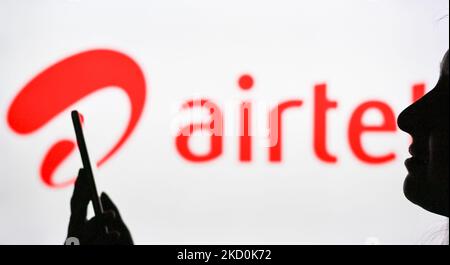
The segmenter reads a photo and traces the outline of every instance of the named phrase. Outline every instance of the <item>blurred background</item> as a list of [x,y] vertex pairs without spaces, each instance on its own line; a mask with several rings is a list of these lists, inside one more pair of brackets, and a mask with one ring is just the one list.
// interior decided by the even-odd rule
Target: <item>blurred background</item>
[[[88,95],[70,105],[42,126],[29,133],[17,133],[8,120],[8,112],[15,98],[33,78],[52,65],[74,54],[95,49],[110,49],[126,55],[134,60],[145,76],[146,94],[144,108],[134,131],[118,152],[96,170],[97,188],[108,192],[117,205],[137,244],[179,244],[190,243],[213,244],[431,244],[435,229],[441,227],[448,219],[429,213],[406,200],[401,189],[407,172],[402,163],[408,156],[409,136],[399,130],[383,133],[367,133],[362,138],[364,149],[375,156],[393,152],[396,158],[384,163],[370,164],[358,159],[348,143],[348,125],[353,112],[361,104],[370,100],[382,101],[391,107],[395,117],[412,102],[412,85],[424,83],[428,92],[438,80],[440,62],[449,45],[448,0],[339,0],[300,1],[296,0],[210,0],[124,1],[50,0],[34,1],[0,0],[0,244],[63,244],[70,214],[69,203],[73,186],[52,187],[43,182],[40,170],[43,159],[52,145],[60,139],[74,139],[69,110],[76,108],[84,114],[87,142],[93,163],[98,161],[116,142],[127,126],[132,105],[125,91],[112,86]],[[255,137],[251,162],[244,163],[239,160],[239,138],[232,134],[223,136],[223,152],[215,159],[202,163],[194,163],[183,158],[175,146],[174,123],[183,113],[180,109],[183,101],[202,97],[210,99],[224,111],[224,130],[239,125],[238,107],[241,101],[250,101],[254,104],[275,104],[287,100],[302,100],[304,105],[284,113],[282,159],[279,163],[270,163],[263,133]],[[329,111],[327,117],[327,150],[338,158],[336,163],[327,163],[318,158],[313,149],[314,85],[327,83],[327,97],[338,102],[337,108]],[[75,151],[55,169],[54,182],[73,179],[82,163]],[[208,152],[209,136],[197,135],[190,140],[190,148],[196,152]],[[238,81],[242,74],[250,74],[255,82],[249,91],[239,90]],[[363,119],[369,124],[382,124],[383,118],[378,111],[368,111]],[[59,99],[51,96],[34,103],[34,108],[45,107]],[[267,119],[267,111],[255,110],[253,122]],[[35,113],[32,107],[20,122],[27,123]]]

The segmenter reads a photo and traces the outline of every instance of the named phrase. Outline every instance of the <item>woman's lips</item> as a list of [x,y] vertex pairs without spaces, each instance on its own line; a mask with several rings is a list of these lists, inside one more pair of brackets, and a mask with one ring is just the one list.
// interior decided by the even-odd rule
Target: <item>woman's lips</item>
[[419,137],[415,136],[417,137],[413,137],[413,142],[409,148],[409,152],[411,155],[411,157],[405,160],[405,166],[410,174],[411,175],[422,175],[426,172],[428,165],[428,152],[429,154],[428,146],[428,142],[427,137]]
[[417,173],[421,173],[425,172],[427,167],[427,163],[425,160],[414,157],[412,157],[405,160],[405,166],[410,174],[414,175]]

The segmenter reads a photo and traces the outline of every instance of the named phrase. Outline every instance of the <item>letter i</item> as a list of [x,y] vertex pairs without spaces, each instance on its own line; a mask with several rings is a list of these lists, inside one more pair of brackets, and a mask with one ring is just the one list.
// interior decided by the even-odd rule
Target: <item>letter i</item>
[[[240,120],[239,141],[239,160],[243,162],[251,162],[252,148],[251,123],[251,110],[252,106],[250,101],[243,101],[240,106]],[[249,74],[244,74],[238,79],[238,84],[241,90],[250,90],[253,86],[253,79]]]

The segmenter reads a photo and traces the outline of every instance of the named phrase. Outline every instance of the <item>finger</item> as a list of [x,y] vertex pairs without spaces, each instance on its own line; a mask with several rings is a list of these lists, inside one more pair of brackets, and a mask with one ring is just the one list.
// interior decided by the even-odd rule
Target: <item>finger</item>
[[95,216],[88,221],[87,220],[82,229],[82,237],[88,242],[92,242],[103,236],[107,231],[106,227],[104,223],[103,219],[107,219],[109,217]]
[[104,245],[116,245],[120,243],[119,238],[120,240],[120,233],[116,231],[113,231],[103,234],[98,238],[97,238],[95,243],[97,244]]
[[106,235],[110,240],[115,242],[119,240],[121,235],[120,232],[116,231],[111,231],[106,234]]
[[76,182],[75,182],[73,194],[71,200],[71,215],[69,227],[69,230],[72,230],[83,225],[86,222],[87,210],[90,199],[89,194],[89,186],[87,185],[87,181],[86,174],[84,169],[80,169]]
[[101,215],[97,217],[98,221],[99,222],[104,225],[108,226],[113,223],[114,223],[117,218],[115,217],[117,217],[114,211],[112,210],[106,210],[108,211],[104,211]]
[[[114,215],[106,214],[107,215],[97,216],[89,220],[83,228],[83,238],[85,239],[85,243],[90,244],[112,244],[116,242],[120,239],[120,233],[110,228],[106,229],[104,220],[109,220],[114,217],[112,216]],[[108,221],[105,223],[110,222]]]
[[100,197],[102,204],[104,210],[109,210],[115,212],[116,216],[117,214],[118,219],[120,219],[120,214],[117,207],[116,206],[112,201],[108,195],[104,192],[103,191]]
[[102,202],[103,208],[108,211],[114,212],[115,214],[115,218],[108,223],[108,227],[112,230],[114,230],[118,231],[123,235],[129,235],[128,237],[132,238],[128,229],[122,220],[120,215],[118,211],[118,209],[107,194],[103,192],[100,197]]
[[91,244],[98,245],[107,245],[118,244],[118,243],[120,239],[120,233],[115,231],[112,231],[107,233],[105,232],[98,233],[92,234],[85,234],[85,239],[84,244],[93,245]]
[[[116,221],[116,215],[113,211],[109,210],[111,211],[106,211],[104,212],[100,215],[95,216],[85,223],[85,229],[88,233],[93,234],[98,234],[106,232],[106,227],[111,228],[114,226],[114,222]],[[115,229],[110,229],[113,230]]]

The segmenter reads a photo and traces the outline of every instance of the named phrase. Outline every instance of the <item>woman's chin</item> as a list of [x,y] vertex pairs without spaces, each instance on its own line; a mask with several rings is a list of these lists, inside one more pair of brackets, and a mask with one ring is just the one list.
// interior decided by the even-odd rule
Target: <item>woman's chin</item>
[[[426,183],[418,181],[422,178],[411,173],[407,175],[404,181],[403,187],[403,191],[406,198],[413,203],[430,212],[448,217],[448,202],[443,204],[442,200],[437,199],[425,191],[430,190],[430,187],[426,187]],[[448,201],[448,194],[446,197]]]
[[406,198],[413,203],[416,204],[420,205],[420,186],[417,180],[419,178],[413,174],[409,173],[406,177],[403,184],[403,191]]

